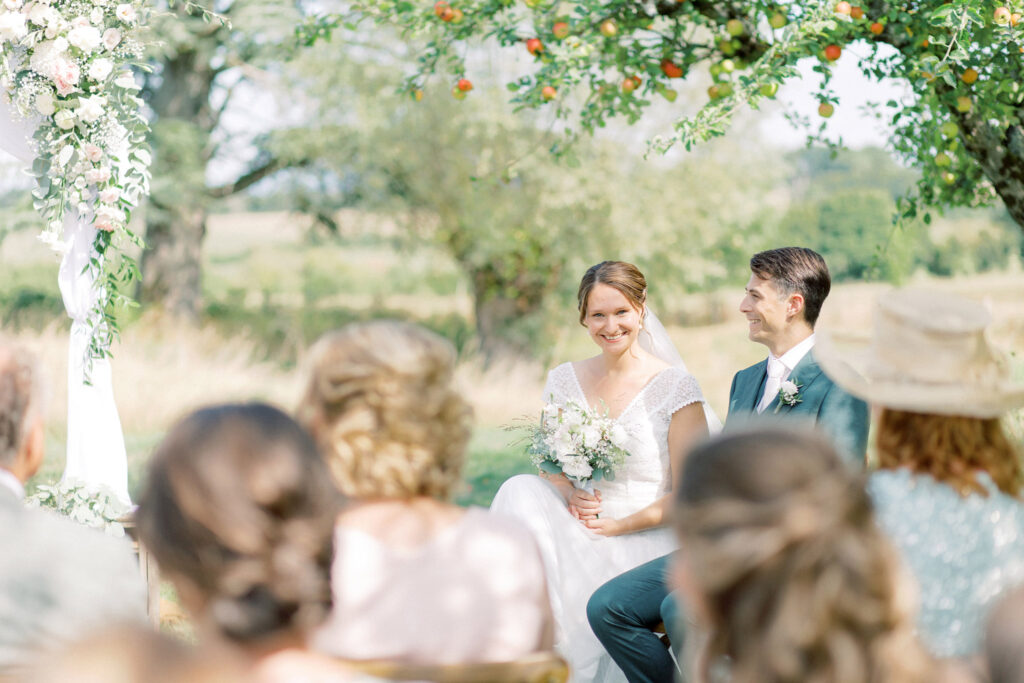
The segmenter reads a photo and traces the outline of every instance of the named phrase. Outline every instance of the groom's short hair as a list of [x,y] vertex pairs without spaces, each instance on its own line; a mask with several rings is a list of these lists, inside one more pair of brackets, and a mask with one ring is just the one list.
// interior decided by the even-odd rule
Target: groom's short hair
[[823,303],[829,293],[831,284],[830,274],[826,263],[822,256],[813,250],[802,247],[784,247],[756,253],[750,260],[750,268],[753,274],[762,279],[772,281],[784,296],[798,291],[804,299],[804,319],[813,328],[819,315]]

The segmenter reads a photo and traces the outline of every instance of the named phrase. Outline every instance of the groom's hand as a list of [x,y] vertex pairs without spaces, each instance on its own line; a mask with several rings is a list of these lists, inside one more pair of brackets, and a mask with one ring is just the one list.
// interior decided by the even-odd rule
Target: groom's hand
[[593,495],[582,489],[574,489],[569,501],[569,512],[577,519],[583,521],[597,519],[602,510],[600,504],[601,498],[601,494],[599,490],[595,490]]

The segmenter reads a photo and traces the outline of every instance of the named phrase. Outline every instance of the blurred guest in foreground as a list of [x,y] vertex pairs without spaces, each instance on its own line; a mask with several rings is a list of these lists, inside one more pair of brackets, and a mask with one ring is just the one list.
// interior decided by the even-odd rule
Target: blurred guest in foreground
[[990,683],[1024,683],[1024,587],[1012,592],[998,603],[991,613],[986,632],[985,653]]
[[901,573],[896,553],[875,524],[863,477],[843,464],[833,447],[820,436],[775,428],[733,433],[696,448],[687,459],[674,515],[682,546],[676,561],[676,581],[690,616],[700,624],[708,638],[697,658],[698,679],[739,683],[772,683],[814,681],[818,683],[903,683],[936,681],[931,662],[912,634],[912,587]]
[[145,615],[145,588],[128,543],[41,510],[25,508],[23,484],[38,471],[44,457],[44,413],[40,371],[30,354],[0,339],[0,675],[27,665],[45,649],[55,648],[103,626],[120,621],[143,622]]
[[337,520],[336,539],[337,556],[333,567],[334,607],[329,623],[317,634],[316,645],[324,651],[347,659],[377,659],[421,663],[449,663],[510,660],[552,646],[552,623],[542,563],[528,530],[477,508],[464,509],[447,502],[460,480],[471,424],[471,409],[453,384],[455,350],[441,337],[414,325],[386,321],[351,325],[324,337],[312,351],[312,365],[298,416],[316,438],[341,489],[353,501]]
[[227,648],[245,660],[250,681],[350,681],[350,675],[341,666],[305,649],[308,633],[321,624],[331,607],[330,574],[333,523],[342,501],[309,435],[285,413],[265,404],[217,406],[198,410],[173,427],[150,460],[146,485],[137,510],[138,535],[155,557],[162,573],[173,583],[184,606],[194,618],[202,645]]
[[879,299],[873,333],[869,337],[825,332],[819,345],[822,366],[842,387],[880,408],[875,431],[878,470],[871,475],[868,489],[878,511],[879,523],[895,543],[920,586],[921,606],[917,627],[924,645],[938,657],[966,657],[979,652],[987,612],[1005,589],[1024,581],[1024,505],[1020,497],[1023,479],[1021,455],[1005,434],[1000,418],[1006,411],[1024,404],[1024,386],[1012,383],[1006,361],[990,344],[985,333],[992,319],[980,304],[953,295],[901,289]]

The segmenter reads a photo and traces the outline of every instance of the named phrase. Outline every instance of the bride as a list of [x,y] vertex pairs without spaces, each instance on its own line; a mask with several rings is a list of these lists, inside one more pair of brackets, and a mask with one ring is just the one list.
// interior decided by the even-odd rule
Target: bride
[[580,320],[601,352],[585,360],[561,364],[549,372],[543,399],[561,406],[571,401],[608,415],[627,431],[627,458],[612,480],[602,481],[592,495],[562,475],[519,475],[503,483],[490,507],[493,513],[514,516],[531,529],[541,548],[557,628],[557,646],[570,663],[575,681],[625,681],[592,632],[586,618],[586,602],[595,589],[614,576],[675,549],[673,534],[664,526],[688,445],[722,426],[704,402],[697,380],[689,374],[659,321],[646,306],[646,280],[633,264],[606,260],[588,269],[577,292]]

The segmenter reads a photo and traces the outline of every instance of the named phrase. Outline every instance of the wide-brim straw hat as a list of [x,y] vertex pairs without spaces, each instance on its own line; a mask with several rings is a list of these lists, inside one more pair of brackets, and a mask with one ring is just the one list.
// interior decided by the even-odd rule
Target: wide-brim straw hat
[[823,329],[816,336],[814,355],[827,375],[850,393],[873,404],[909,412],[987,418],[995,418],[1024,404],[1024,385],[1013,381],[1007,358],[991,345],[986,333],[991,321],[991,315],[980,303],[950,294],[902,288],[885,293],[877,301],[873,330],[857,333]]

